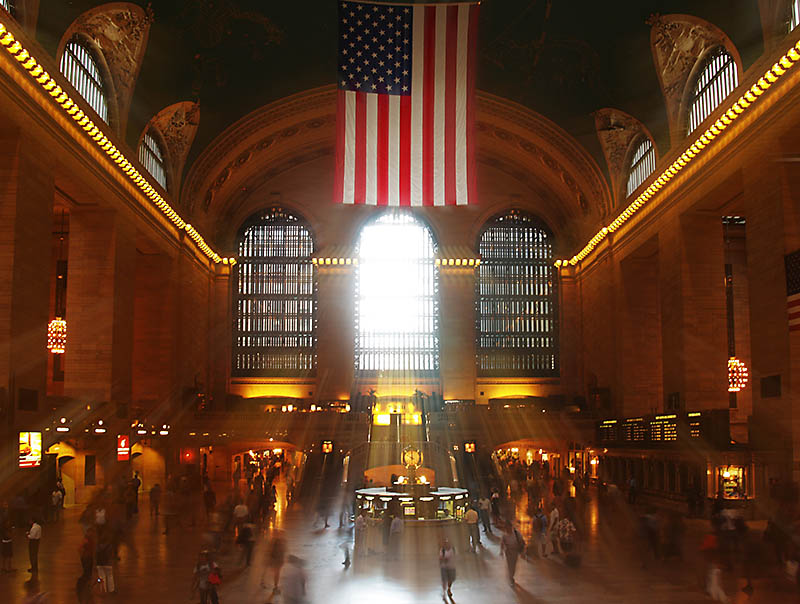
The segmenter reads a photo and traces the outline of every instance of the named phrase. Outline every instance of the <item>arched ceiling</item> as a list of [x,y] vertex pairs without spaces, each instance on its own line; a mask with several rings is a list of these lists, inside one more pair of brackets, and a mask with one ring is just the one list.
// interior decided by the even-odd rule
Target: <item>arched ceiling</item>
[[[646,22],[652,14],[686,13],[713,23],[733,41],[746,69],[763,51],[762,25],[768,27],[758,5],[770,6],[789,0],[638,0],[559,2],[552,0],[484,0],[480,9],[478,88],[519,103],[557,123],[586,149],[600,166],[605,166],[595,132],[592,112],[602,107],[616,107],[639,119],[652,133],[663,155],[670,143],[667,114],[650,48],[650,27]],[[202,117],[186,169],[221,132],[259,107],[301,91],[332,83],[336,72],[337,2],[325,0],[306,4],[257,0],[134,0],[141,7],[152,5],[154,19],[132,102],[126,140],[134,146],[143,128],[159,110],[182,100],[199,101]],[[55,56],[58,43],[71,23],[82,13],[105,3],[97,0],[41,0],[36,35],[45,49]],[[769,9],[777,15],[785,13],[779,6]]]

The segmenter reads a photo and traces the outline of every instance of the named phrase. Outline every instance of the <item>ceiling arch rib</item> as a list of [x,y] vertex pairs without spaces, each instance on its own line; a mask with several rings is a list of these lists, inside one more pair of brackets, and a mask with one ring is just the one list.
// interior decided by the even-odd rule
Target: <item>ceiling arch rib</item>
[[[247,194],[262,184],[269,175],[292,169],[305,162],[334,153],[336,100],[335,87],[323,87],[297,94],[253,112],[232,126],[208,146],[189,171],[182,194],[185,207],[190,208],[195,223],[224,230],[222,222],[237,214]],[[508,100],[480,92],[477,99],[476,124],[478,162],[498,167],[521,178],[532,178],[560,205],[558,222],[575,221],[581,231],[597,224],[612,208],[610,189],[596,162],[568,133],[542,116]]]

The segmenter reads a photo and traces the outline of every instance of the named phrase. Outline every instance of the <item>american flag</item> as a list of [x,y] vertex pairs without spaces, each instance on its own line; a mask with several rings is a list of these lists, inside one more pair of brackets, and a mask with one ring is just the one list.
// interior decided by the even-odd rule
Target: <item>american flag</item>
[[476,202],[474,158],[474,96],[475,50],[478,7],[477,3],[423,5],[400,5],[340,2],[339,54],[335,201],[339,203],[396,206],[416,206],[463,205]]
[[785,265],[787,296],[787,306],[789,326],[789,331],[800,330],[800,250],[799,250],[785,256]]

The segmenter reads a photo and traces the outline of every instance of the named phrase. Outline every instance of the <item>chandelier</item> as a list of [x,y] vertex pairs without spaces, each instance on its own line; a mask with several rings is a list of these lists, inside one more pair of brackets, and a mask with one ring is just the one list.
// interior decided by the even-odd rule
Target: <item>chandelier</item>
[[66,321],[58,317],[50,321],[47,332],[47,347],[50,352],[56,354],[61,354],[65,353],[67,329]]
[[728,361],[728,379],[729,381],[728,392],[738,392],[745,388],[748,382],[748,370],[745,364],[736,357],[730,357]]

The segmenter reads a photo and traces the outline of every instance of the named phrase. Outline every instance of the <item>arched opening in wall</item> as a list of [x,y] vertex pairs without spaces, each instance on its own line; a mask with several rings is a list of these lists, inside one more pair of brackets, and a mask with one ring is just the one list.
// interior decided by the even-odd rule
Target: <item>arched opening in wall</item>
[[413,387],[418,377],[438,376],[439,367],[438,298],[438,270],[435,264],[437,247],[429,227],[410,213],[401,211],[388,211],[364,226],[359,237],[356,251],[358,260],[355,294],[356,312],[355,370],[358,376],[377,375]]
[[796,27],[800,24],[800,0],[791,0],[791,12],[788,30],[790,32]]
[[0,6],[13,16],[16,16],[16,8],[14,0],[0,0]]
[[139,150],[139,158],[140,162],[151,175],[162,187],[165,191],[168,190],[168,184],[166,162],[162,144],[159,139],[161,138],[155,129],[149,128],[144,134],[140,143]]
[[649,137],[645,136],[637,140],[631,159],[626,186],[626,197],[630,196],[652,173],[655,169],[656,165],[656,153],[652,142]]
[[703,64],[694,82],[688,102],[688,125],[687,134],[691,134],[724,100],[738,85],[738,71],[736,62],[733,56],[723,47],[717,47],[709,52],[703,60]]
[[275,206],[250,218],[241,229],[237,242],[238,260],[233,276],[235,318],[232,363],[232,375],[237,377],[310,376],[316,372],[316,322],[317,290],[312,261],[314,241],[307,222],[300,216]]
[[477,316],[477,367],[479,376],[557,377],[559,373],[558,304],[556,275],[554,266],[552,237],[546,226],[534,216],[518,210],[509,210],[490,219],[482,229],[478,245],[481,258],[476,286]]
[[78,39],[73,39],[66,44],[60,62],[60,70],[78,92],[104,122],[109,123],[108,93],[98,62],[89,46]]

